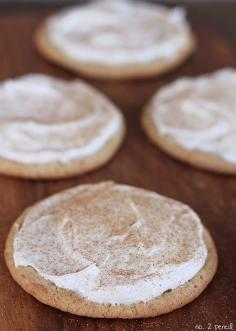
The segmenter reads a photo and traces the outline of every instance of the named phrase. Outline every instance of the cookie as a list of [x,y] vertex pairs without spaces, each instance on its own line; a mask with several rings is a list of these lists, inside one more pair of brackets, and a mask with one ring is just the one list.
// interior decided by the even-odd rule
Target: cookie
[[5,251],[6,263],[14,279],[26,291],[43,303],[74,314],[93,317],[118,318],[137,318],[154,316],[170,312],[185,305],[195,299],[207,286],[215,274],[217,263],[217,253],[211,237],[202,224],[197,214],[186,205],[150,191],[125,185],[116,184],[112,182],[103,182],[96,184],[81,185],[65,191],[43,200],[25,211],[13,225],[7,240]]
[[152,99],[145,109],[142,120],[143,126],[147,134],[152,141],[172,156],[178,159],[200,168],[217,172],[229,174],[236,174],[236,107],[235,109],[236,99],[235,91],[236,85],[236,70],[231,68],[225,68],[212,73],[193,78],[182,78],[160,89]]
[[134,3],[124,0],[98,0],[90,3],[78,6],[65,10],[49,18],[37,30],[35,38],[37,49],[48,59],[67,68],[85,75],[105,79],[141,78],[160,74],[181,64],[193,51],[195,47],[195,40],[185,16],[185,12],[180,8],[171,9],[163,6],[146,3]]
[[30,178],[57,178],[81,174],[105,164],[115,153],[121,144],[125,130],[124,120],[121,113],[108,99],[96,90],[80,80],[70,81],[64,81],[49,76],[37,74],[31,74],[12,80],[8,80],[0,84],[0,173],[8,175]]

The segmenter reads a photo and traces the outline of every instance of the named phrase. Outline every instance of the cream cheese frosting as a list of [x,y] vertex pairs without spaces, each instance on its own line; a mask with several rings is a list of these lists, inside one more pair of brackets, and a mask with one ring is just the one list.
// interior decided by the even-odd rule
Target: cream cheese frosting
[[236,95],[235,91],[236,87],[236,70],[232,68],[225,68],[212,73],[203,75],[195,78],[182,78],[159,90],[152,100],[151,107],[151,115],[157,129],[160,133],[168,136],[178,144],[187,149],[192,150],[198,150],[203,152],[212,153],[231,163],[236,164]]
[[106,99],[106,97],[84,83],[78,80],[68,82],[44,75],[36,74],[31,74],[12,80],[8,80],[0,84],[0,157],[11,160],[24,163],[33,163],[66,162],[75,159],[84,158],[97,152],[122,128],[122,117],[120,113],[113,104]]
[[91,301],[101,304],[130,304],[142,301],[148,301],[159,296],[167,290],[174,289],[185,283],[196,275],[204,265],[207,257],[207,250],[203,237],[203,227],[198,216],[187,206],[179,202],[164,197],[153,192],[125,185],[116,184],[112,182],[103,182],[97,184],[81,185],[48,198],[39,203],[28,211],[22,224],[16,224],[13,248],[13,256],[16,267],[24,266],[34,268],[41,277],[54,283],[57,287],[70,290]]
[[47,31],[48,39],[52,44],[55,47],[70,58],[82,62],[88,63],[88,62],[105,65],[121,65],[138,64],[156,60],[173,58],[184,50],[189,43],[191,35],[190,27],[186,20],[184,10],[180,8],[169,9],[159,5],[134,2],[126,0],[97,0],[85,5],[72,8],[55,15],[48,20],[47,25]]

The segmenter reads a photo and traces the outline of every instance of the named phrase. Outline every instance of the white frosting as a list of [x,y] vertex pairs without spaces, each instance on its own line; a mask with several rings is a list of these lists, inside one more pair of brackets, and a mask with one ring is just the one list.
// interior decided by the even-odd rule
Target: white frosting
[[207,255],[207,249],[203,239],[203,227],[197,215],[186,205],[166,198],[152,192],[123,185],[118,185],[111,182],[97,184],[79,186],[56,195],[41,202],[31,209],[26,216],[24,222],[21,226],[17,226],[14,241],[14,260],[16,267],[23,266],[31,266],[44,278],[54,283],[57,287],[72,290],[88,300],[98,303],[129,304],[150,300],[159,296],[167,290],[174,289],[194,277],[204,265]]
[[122,123],[122,118],[118,110],[104,97],[99,93],[84,83],[78,80],[71,82],[64,81],[44,75],[32,74],[13,80],[9,80],[0,84],[0,157],[19,162],[28,163],[44,163],[56,161],[61,162],[65,162],[74,159],[83,158],[97,152],[121,129]]
[[144,63],[147,61],[159,60],[173,58],[185,49],[189,42],[191,32],[188,24],[186,20],[184,11],[180,8],[170,9],[158,5],[122,0],[98,0],[89,4],[72,8],[54,16],[49,19],[47,25],[48,38],[53,45],[63,53],[72,59],[87,63],[89,62],[107,65],[123,65],[139,63]]
[[178,144],[189,150],[198,150],[204,152],[212,153],[231,163],[236,163],[236,70],[228,68],[219,70],[214,73],[208,74],[195,78],[182,78],[158,91],[152,102],[152,108],[151,115],[159,132],[169,136]]

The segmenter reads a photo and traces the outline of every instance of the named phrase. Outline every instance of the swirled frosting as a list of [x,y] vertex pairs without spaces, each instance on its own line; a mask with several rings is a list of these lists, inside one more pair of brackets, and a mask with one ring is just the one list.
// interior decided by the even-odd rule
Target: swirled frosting
[[109,139],[121,129],[122,123],[122,118],[118,110],[103,96],[98,92],[79,80],[68,82],[47,76],[36,74],[31,74],[12,80],[6,81],[0,84],[0,157],[19,162],[28,163],[45,163],[54,161],[65,162],[77,158],[83,158],[97,152],[102,149]]
[[76,187],[46,199],[30,209],[21,225],[16,224],[14,242],[14,262],[16,266],[31,266],[44,278],[54,283],[57,287],[72,290],[88,300],[98,303],[127,304],[150,300],[159,296],[164,292],[170,289],[174,289],[195,276],[204,265],[207,254],[207,249],[203,239],[203,227],[197,215],[187,206],[179,202],[164,197],[153,192],[124,185],[119,185],[112,182],[104,182],[98,184],[84,185]]
[[123,0],[98,0],[86,5],[75,7],[51,17],[47,22],[47,36],[52,45],[73,60],[78,60],[86,63],[90,62],[99,64],[110,65],[116,65],[137,64],[160,59],[173,58],[184,50],[189,43],[191,33],[190,28],[186,20],[184,11],[180,8],[170,9],[157,5],[141,3]]
[[158,91],[152,100],[151,109],[151,114],[155,125],[159,132],[168,136],[178,144],[187,149],[192,150],[197,150],[215,154],[227,161],[236,164],[236,95],[235,91],[236,87],[236,70],[231,68],[227,68],[195,78],[182,78]]

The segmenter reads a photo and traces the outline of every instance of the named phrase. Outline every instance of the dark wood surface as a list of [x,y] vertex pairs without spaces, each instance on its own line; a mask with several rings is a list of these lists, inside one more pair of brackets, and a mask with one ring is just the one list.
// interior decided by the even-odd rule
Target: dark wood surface
[[[110,97],[123,111],[127,121],[128,131],[124,145],[112,161],[101,169],[81,177],[55,181],[34,181],[17,179],[0,176],[0,331],[11,331],[114,330],[120,331],[157,330],[206,330],[210,325],[212,330],[234,323],[233,327],[236,329],[235,316],[236,307],[235,296],[236,288],[235,279],[236,275],[235,244],[236,220],[236,177],[213,174],[195,169],[172,159],[149,143],[140,127],[140,114],[143,106],[158,87],[182,75],[201,74],[225,66],[236,66],[236,60],[233,49],[235,49],[235,32],[230,34],[229,23],[225,14],[228,8],[229,17],[232,17],[231,7],[225,7],[224,12],[214,9],[207,20],[205,10],[200,6],[196,12],[192,9],[190,17],[194,23],[194,29],[198,38],[199,46],[196,54],[177,70],[160,78],[116,83],[93,80],[88,80]],[[177,311],[155,318],[135,320],[108,320],[85,318],[65,313],[42,304],[26,293],[13,281],[6,267],[3,257],[3,252],[6,238],[11,225],[26,207],[46,196],[81,183],[95,182],[106,179],[150,189],[188,204],[199,213],[204,223],[209,229],[217,246],[219,257],[219,268],[213,281],[207,289],[197,300]],[[40,72],[67,79],[75,78],[74,75],[43,60],[35,51],[32,42],[33,31],[49,11],[42,10],[0,14],[0,80],[32,72]],[[215,27],[212,23],[216,15],[222,15],[222,23]]]

